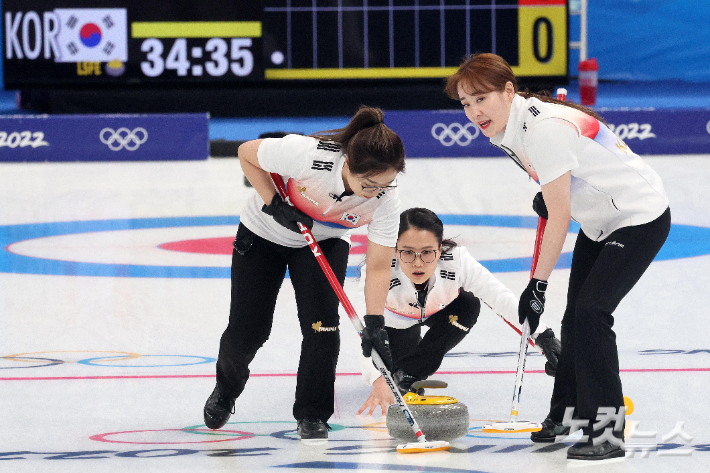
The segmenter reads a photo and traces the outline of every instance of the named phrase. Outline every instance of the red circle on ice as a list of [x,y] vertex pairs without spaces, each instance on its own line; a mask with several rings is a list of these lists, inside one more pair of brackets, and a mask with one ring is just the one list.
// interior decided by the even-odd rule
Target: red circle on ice
[[159,245],[161,249],[180,252],[207,254],[216,254],[227,255],[232,253],[234,237],[220,237],[218,238],[212,238],[188,240],[179,241],[166,243]]
[[[228,255],[232,254],[234,237],[218,237],[212,238],[186,240],[170,242],[159,245],[159,248],[166,250],[189,253],[206,254]],[[367,246],[367,235],[351,235],[352,246],[350,250],[350,254],[365,254]]]

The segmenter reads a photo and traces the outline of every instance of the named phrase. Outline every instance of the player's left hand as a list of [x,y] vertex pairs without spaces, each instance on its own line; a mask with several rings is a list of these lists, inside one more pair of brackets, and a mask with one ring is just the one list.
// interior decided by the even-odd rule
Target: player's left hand
[[535,338],[535,343],[543,352],[547,360],[545,364],[545,371],[547,375],[553,377],[555,376],[559,357],[561,353],[561,344],[560,340],[556,338],[552,328],[547,328]]
[[540,317],[544,311],[545,297],[545,293],[548,283],[538,279],[532,278],[526,288],[521,295],[518,308],[519,322],[522,325],[527,317],[530,328],[530,333],[534,333],[539,324]]
[[394,398],[383,377],[381,376],[376,379],[372,386],[371,393],[366,401],[357,413],[359,415],[369,408],[369,412],[365,415],[372,416],[378,406],[381,408],[382,416],[386,416],[387,414],[388,406],[394,404]]

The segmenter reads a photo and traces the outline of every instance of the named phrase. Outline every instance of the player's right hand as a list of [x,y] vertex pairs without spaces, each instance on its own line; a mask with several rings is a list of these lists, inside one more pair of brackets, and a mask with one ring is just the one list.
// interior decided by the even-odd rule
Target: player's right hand
[[391,371],[392,367],[393,361],[389,345],[388,335],[384,327],[384,316],[380,315],[364,315],[365,326],[362,332],[361,344],[363,355],[367,358],[371,357],[371,353],[373,348],[378,352],[387,369]]
[[394,404],[394,398],[383,377],[381,376],[376,379],[372,386],[371,393],[366,401],[357,413],[359,415],[369,408],[369,412],[365,415],[372,416],[378,406],[381,406],[382,417],[387,415],[388,406]]

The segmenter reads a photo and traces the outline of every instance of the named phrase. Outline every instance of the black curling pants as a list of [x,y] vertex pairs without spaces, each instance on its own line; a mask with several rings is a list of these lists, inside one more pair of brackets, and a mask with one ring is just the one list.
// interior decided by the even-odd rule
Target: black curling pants
[[[217,382],[225,394],[236,398],[241,394],[249,377],[249,364],[270,335],[276,301],[287,267],[294,287],[302,339],[293,416],[298,420],[307,417],[316,417],[326,422],[334,411],[334,382],[340,342],[338,304],[338,299],[309,247],[291,248],[278,245],[253,234],[248,228],[240,223],[233,251],[231,301],[229,323],[221,338],[217,369]],[[349,246],[344,240],[333,238],[318,243],[342,287],[347,267]]]
[[[589,428],[583,429],[584,434],[594,437],[601,435],[604,429],[593,431],[599,407],[611,407],[618,412],[618,408],[624,405],[615,333],[612,329],[614,322],[613,311],[641,277],[656,256],[668,236],[671,221],[669,208],[658,219],[646,224],[622,228],[614,232],[601,242],[593,241],[580,231],[574,248],[566,307],[562,322],[561,333],[562,352],[559,359],[551,402],[550,417],[557,422],[562,422],[566,407],[575,407],[575,418],[590,420]],[[639,314],[639,320],[643,320],[645,314]]]
[[435,373],[442,363],[444,356],[460,342],[465,337],[476,322],[480,312],[480,300],[470,292],[461,291],[458,297],[447,306],[425,320],[424,325],[430,327],[422,339],[421,334],[421,325],[417,324],[406,329],[399,329],[386,327],[395,369],[401,369],[406,373],[421,379],[425,379]]

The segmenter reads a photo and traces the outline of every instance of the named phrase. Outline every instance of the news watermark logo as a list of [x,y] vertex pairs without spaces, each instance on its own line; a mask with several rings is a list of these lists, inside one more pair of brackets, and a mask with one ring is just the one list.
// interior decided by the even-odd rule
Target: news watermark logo
[[[626,411],[626,406],[622,406],[617,409],[613,407],[598,407],[596,423],[592,424],[592,432],[602,432],[592,437],[593,446],[607,441],[624,449],[626,458],[631,458],[638,454],[638,458],[649,458],[651,452],[656,451],[656,455],[668,457],[691,456],[694,450],[691,445],[694,437],[685,432],[685,422],[677,421],[672,429],[666,434],[661,436],[659,443],[657,431],[642,431],[639,427],[640,421],[625,421]],[[590,420],[573,417],[574,407],[567,407],[561,424],[570,428],[569,435],[557,435],[554,442],[562,442],[567,440],[578,431],[589,426]],[[589,440],[589,435],[583,435],[576,441],[585,442]],[[621,431],[626,422],[625,432]],[[680,441],[684,444],[671,443]]]

